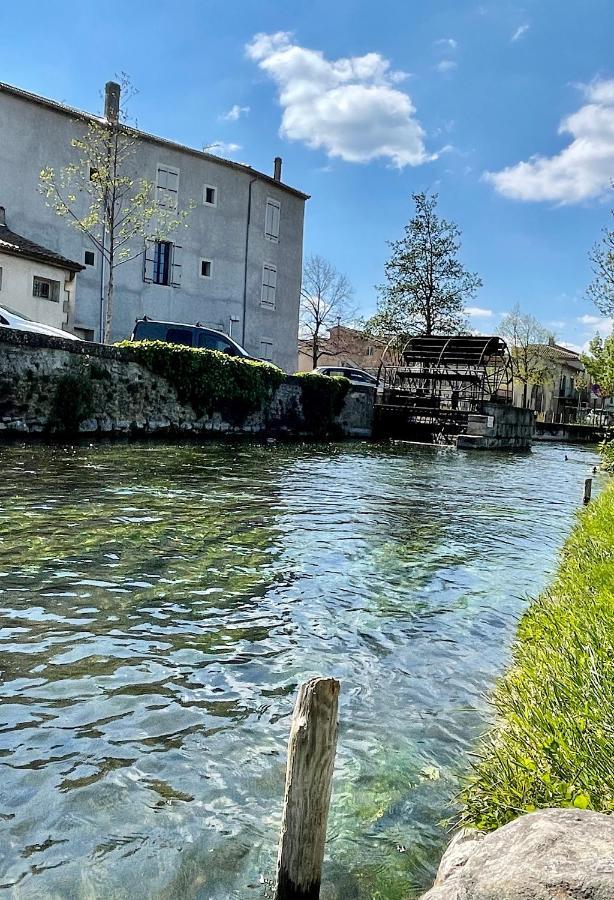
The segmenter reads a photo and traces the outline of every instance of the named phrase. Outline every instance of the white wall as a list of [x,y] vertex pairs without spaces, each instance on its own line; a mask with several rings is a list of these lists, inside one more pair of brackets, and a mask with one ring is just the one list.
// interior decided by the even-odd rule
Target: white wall
[[[2,278],[0,286],[0,306],[5,306],[38,322],[58,328],[63,328],[69,320],[74,301],[76,278],[70,279],[71,273],[67,270],[0,252],[0,267],[2,271]],[[59,282],[59,298],[57,302],[33,296],[33,280],[35,276]]]

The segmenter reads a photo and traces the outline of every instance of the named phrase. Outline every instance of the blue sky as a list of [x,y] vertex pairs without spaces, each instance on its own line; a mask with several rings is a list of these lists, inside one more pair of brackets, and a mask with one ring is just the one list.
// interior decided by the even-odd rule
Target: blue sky
[[93,112],[101,109],[100,87],[118,71],[128,72],[139,91],[130,109],[141,128],[199,148],[220,141],[226,154],[268,172],[275,154],[284,157],[283,179],[313,196],[307,207],[305,251],[322,253],[350,278],[361,313],[373,312],[390,240],[399,237],[411,211],[411,191],[438,190],[441,213],[459,224],[463,232],[463,260],[485,283],[474,303],[473,327],[495,332],[500,315],[517,303],[555,331],[560,341],[581,347],[597,329],[611,328],[583,296],[590,274],[587,252],[607,222],[614,195],[608,183],[614,175],[614,4],[609,0],[449,0],[311,1],[271,0],[141,2],[97,4],[60,0],[46,4],[24,0],[0,8],[0,79]]

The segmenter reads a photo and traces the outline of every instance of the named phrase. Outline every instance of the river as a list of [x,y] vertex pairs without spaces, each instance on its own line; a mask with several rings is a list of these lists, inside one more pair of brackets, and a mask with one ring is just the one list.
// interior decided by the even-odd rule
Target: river
[[596,456],[590,449],[537,444],[530,454],[476,453],[406,445],[170,444],[151,443],[70,447],[4,446],[0,456],[0,895],[18,898],[140,898],[219,900],[270,896],[284,783],[285,751],[296,686],[313,673],[341,678],[340,729],[322,897],[332,900],[398,900],[428,885],[448,836],[440,823],[452,814],[454,796],[489,712],[485,696],[505,664],[518,615],[551,575]]

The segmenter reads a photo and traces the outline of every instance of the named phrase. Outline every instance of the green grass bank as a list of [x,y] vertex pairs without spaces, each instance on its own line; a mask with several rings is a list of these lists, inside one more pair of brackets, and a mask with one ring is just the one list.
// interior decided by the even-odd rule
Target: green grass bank
[[472,779],[462,794],[461,824],[490,831],[526,812],[545,807],[567,807],[588,808],[603,812],[614,812],[614,478],[597,499],[579,513],[576,525],[563,550],[557,574],[551,587],[530,606],[520,621],[511,665],[497,686],[493,698],[497,716],[493,729],[482,739]]

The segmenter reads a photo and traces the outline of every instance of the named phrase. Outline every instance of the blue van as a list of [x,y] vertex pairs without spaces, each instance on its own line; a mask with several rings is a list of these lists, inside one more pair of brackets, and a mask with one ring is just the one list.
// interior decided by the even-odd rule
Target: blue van
[[160,341],[192,347],[213,350],[248,359],[253,359],[246,350],[229,336],[219,331],[196,324],[192,325],[179,323],[156,321],[145,316],[141,319],[137,319],[130,340],[135,341]]

